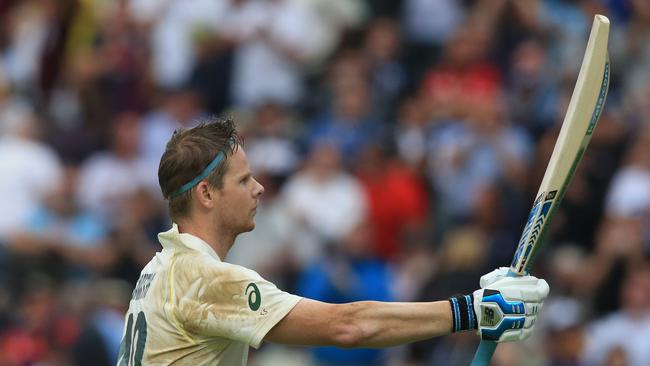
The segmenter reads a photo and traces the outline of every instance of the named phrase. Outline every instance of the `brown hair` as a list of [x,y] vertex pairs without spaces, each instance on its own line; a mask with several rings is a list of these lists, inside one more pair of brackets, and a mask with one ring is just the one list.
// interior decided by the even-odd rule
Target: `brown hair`
[[181,187],[199,176],[202,172],[215,158],[220,153],[224,154],[224,160],[205,178],[210,186],[219,189],[223,184],[223,178],[228,168],[228,159],[235,151],[242,142],[235,127],[234,121],[230,118],[211,117],[200,121],[196,127],[176,130],[169,141],[161,158],[158,173],[159,184],[163,195],[168,201],[171,219],[175,220],[188,214],[191,200],[192,188],[183,193],[177,194]]

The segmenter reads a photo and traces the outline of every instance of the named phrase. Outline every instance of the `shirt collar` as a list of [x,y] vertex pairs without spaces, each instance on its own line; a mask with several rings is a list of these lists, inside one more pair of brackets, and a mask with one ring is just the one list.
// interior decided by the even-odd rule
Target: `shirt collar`
[[158,238],[163,248],[173,249],[177,247],[184,247],[201,252],[202,253],[207,254],[219,261],[221,261],[221,259],[211,246],[200,238],[188,233],[180,233],[177,224],[173,223],[171,229],[165,232],[158,233]]

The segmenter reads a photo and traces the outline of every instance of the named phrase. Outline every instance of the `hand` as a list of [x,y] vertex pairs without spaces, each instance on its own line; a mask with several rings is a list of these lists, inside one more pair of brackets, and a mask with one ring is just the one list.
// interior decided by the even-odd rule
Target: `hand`
[[502,267],[482,276],[480,281],[481,289],[474,292],[474,309],[477,317],[479,334],[484,340],[502,342],[522,340],[528,338],[532,332],[537,316],[549,292],[549,287],[546,281],[533,276],[507,277],[508,268]]

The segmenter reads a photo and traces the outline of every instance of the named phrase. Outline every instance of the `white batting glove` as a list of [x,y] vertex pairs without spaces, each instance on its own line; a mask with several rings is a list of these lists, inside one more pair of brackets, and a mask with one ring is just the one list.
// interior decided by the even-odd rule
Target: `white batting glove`
[[501,267],[481,277],[480,282],[481,288],[473,293],[473,304],[477,322],[478,332],[482,339],[500,342],[514,341],[526,339],[531,335],[538,314],[549,292],[549,287],[546,281],[533,276],[511,277],[507,276],[509,268]]
[[509,267],[500,267],[488,273],[481,276],[479,283],[482,290],[491,284],[501,279],[506,278],[509,271]]

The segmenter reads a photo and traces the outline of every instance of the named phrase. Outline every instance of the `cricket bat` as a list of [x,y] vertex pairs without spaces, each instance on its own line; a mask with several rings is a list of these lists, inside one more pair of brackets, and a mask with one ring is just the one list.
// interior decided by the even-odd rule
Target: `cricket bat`
[[[607,17],[597,14],[594,19],[585,53],[574,90],[555,146],[522,234],[509,271],[509,276],[520,276],[527,275],[542,244],[552,218],[558,207],[592,136],[606,99],[610,77],[610,66],[607,48],[610,23]],[[471,366],[487,366],[498,343],[490,341],[481,341]]]

